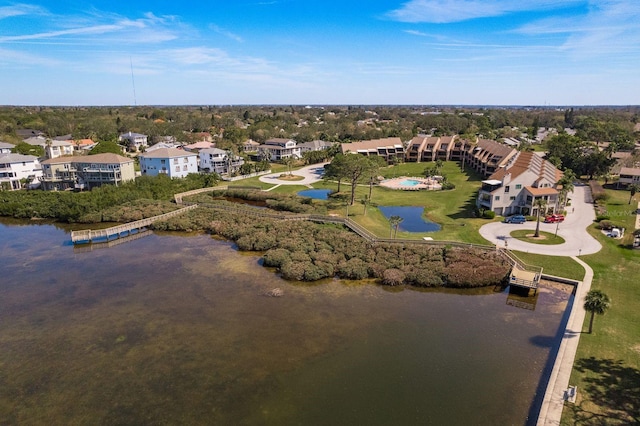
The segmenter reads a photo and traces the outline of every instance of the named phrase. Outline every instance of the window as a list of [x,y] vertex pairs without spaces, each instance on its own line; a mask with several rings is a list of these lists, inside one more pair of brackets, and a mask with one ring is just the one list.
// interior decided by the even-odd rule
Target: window
[[178,172],[180,171],[180,166],[179,165],[175,167],[175,171]]
[[174,158],[174,164],[178,164],[179,160],[178,158]]
[[161,164],[165,164],[166,160],[164,159],[162,159],[161,162]]
[[495,201],[499,201],[500,200],[500,196],[495,196],[494,200],[495,198]]
[[515,201],[516,197],[514,196],[512,196],[508,199],[511,201]]
[[184,161],[182,162],[187,163],[188,163],[188,158],[186,157],[184,157]]
[[520,184],[516,184],[515,187],[516,190],[521,189],[522,189],[522,185]]
[[188,165],[184,165],[183,167],[183,171],[187,171],[188,169]]
[[504,191],[505,193],[509,193],[510,189],[510,186],[505,186]]

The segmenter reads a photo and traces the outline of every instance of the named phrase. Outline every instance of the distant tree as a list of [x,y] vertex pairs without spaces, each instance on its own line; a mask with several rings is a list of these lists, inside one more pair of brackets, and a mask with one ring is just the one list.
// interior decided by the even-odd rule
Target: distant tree
[[591,290],[585,295],[584,309],[591,314],[589,325],[589,329],[588,333],[591,334],[592,330],[593,322],[595,314],[602,315],[610,308],[611,302],[610,298],[606,294],[599,290]]
[[288,173],[291,177],[292,173],[292,168],[296,161],[295,157],[292,156],[281,159],[282,163],[287,166]]
[[346,179],[347,175],[346,170],[346,158],[344,154],[338,154],[332,159],[331,163],[325,166],[325,172],[323,178],[328,181],[332,180],[336,180],[338,184],[337,192],[339,193],[341,189],[341,181]]
[[24,155],[32,155],[38,157],[44,157],[44,148],[40,146],[36,145],[32,145],[25,142],[19,142],[12,150],[12,152]]
[[362,200],[361,198],[361,203],[363,206],[364,210],[363,215],[366,216],[367,212],[367,208],[370,203],[370,200],[368,196],[366,194]]
[[122,147],[115,142],[111,141],[101,141],[89,151],[88,155],[93,155],[97,154],[106,153],[122,154]]

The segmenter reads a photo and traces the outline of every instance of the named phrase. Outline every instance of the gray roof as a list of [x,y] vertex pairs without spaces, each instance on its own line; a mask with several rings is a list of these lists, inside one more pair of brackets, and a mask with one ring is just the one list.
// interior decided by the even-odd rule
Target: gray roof
[[6,148],[12,149],[16,146],[15,145],[10,143],[0,141],[0,149],[8,149]]
[[35,156],[18,154],[14,153],[7,154],[0,154],[0,163],[12,163],[29,162],[36,161],[37,157]]
[[102,153],[100,154],[81,156],[73,156],[59,157],[52,159],[48,159],[42,162],[42,164],[53,164],[76,163],[112,164],[120,164],[131,163],[135,160],[112,153]]
[[200,150],[201,153],[210,154],[226,154],[227,152],[227,151],[217,148],[208,148]]

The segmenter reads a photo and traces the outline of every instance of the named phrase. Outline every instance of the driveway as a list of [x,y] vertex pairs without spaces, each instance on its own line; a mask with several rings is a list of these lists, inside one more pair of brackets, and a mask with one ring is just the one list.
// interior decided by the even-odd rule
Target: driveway
[[544,245],[524,242],[509,236],[512,231],[521,229],[536,230],[536,221],[527,222],[523,224],[510,224],[499,222],[495,222],[482,226],[479,231],[484,238],[501,247],[507,244],[509,249],[538,254],[561,256],[576,256],[596,253],[601,250],[601,244],[586,231],[587,227],[592,224],[595,219],[595,213],[592,202],[590,190],[586,185],[576,185],[573,192],[568,195],[572,204],[567,210],[566,220],[559,224],[552,224],[540,223],[540,230],[554,234],[556,233],[564,239],[566,243],[555,245]]
[[287,172],[282,172],[265,175],[260,177],[260,181],[271,184],[278,185],[309,185],[321,180],[324,173],[324,166],[329,163],[322,163],[318,164],[315,164],[292,171],[293,174],[297,176],[301,176],[305,179],[292,181],[283,180],[279,179],[280,175]]

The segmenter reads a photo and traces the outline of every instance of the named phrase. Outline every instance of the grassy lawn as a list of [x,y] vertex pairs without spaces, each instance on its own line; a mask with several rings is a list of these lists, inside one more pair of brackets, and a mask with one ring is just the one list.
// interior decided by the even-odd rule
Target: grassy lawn
[[[367,207],[366,216],[361,202],[369,193],[369,186],[359,185],[356,191],[356,203],[349,207],[349,217],[364,226],[376,235],[385,238],[389,236],[389,222],[375,206],[425,206],[425,215],[428,219],[441,225],[441,231],[426,233],[412,233],[398,232],[397,238],[419,239],[425,236],[430,236],[436,240],[459,241],[480,244],[489,244],[478,234],[478,229],[489,221],[473,217],[473,213],[477,191],[481,184],[481,176],[470,170],[460,171],[459,164],[452,162],[445,162],[442,171],[457,188],[446,191],[410,191],[394,190],[377,186],[373,187],[371,199],[372,204]],[[405,163],[381,169],[380,174],[385,177],[410,176],[422,176],[424,168],[433,163]],[[346,201],[334,202],[328,208],[330,212],[344,216],[346,212]],[[319,182],[313,185],[314,188],[329,188],[337,191],[337,183]],[[343,182],[340,189],[341,194],[347,195],[351,192],[349,185]]]
[[547,232],[543,231],[539,231],[540,238],[534,238],[533,235],[534,232],[530,230],[518,230],[510,232],[510,236],[512,237],[525,242],[544,245],[552,245],[561,244],[565,242],[563,238],[552,233]]
[[517,251],[513,251],[514,254],[525,263],[530,265],[543,266],[543,273],[578,280],[582,280],[584,277],[585,271],[583,267],[569,257],[557,256],[548,256]]
[[[627,229],[626,236],[622,241],[608,238],[593,226],[589,230],[604,246],[599,253],[582,257],[595,272],[592,288],[604,291],[612,300],[611,307],[605,315],[595,317],[593,334],[582,333],[570,383],[578,386],[578,398],[575,405],[566,403],[562,421],[562,425],[638,424],[640,420],[640,279],[640,251],[630,249],[635,219],[633,215],[637,202],[627,204],[630,194],[626,191],[606,190],[610,197],[607,204],[607,209],[612,222]],[[583,330],[588,330],[588,313]]]

